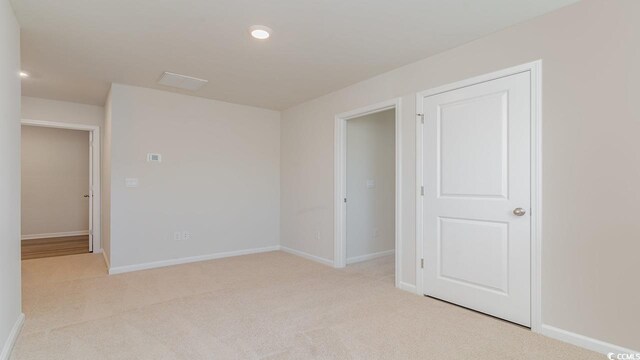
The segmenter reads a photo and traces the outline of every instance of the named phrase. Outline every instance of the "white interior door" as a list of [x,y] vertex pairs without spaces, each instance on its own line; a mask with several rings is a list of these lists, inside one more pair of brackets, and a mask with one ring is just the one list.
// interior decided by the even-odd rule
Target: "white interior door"
[[531,107],[530,72],[524,72],[422,98],[417,104],[418,110],[424,114],[423,139],[423,177],[424,185],[423,210],[423,288],[425,294],[530,327],[531,222],[530,218],[531,188],[530,172],[531,166]]

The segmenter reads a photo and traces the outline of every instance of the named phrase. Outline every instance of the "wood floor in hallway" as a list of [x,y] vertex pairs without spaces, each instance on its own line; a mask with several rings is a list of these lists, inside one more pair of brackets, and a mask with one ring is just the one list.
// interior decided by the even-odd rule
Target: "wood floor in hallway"
[[21,240],[22,260],[71,255],[84,254],[89,253],[89,235],[82,235],[80,236],[73,236],[49,238]]

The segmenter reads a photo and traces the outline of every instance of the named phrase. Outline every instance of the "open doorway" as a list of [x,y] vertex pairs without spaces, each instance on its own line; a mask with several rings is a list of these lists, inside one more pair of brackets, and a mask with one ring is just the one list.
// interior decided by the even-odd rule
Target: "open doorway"
[[336,116],[336,223],[334,265],[340,267],[355,265],[366,271],[376,271],[383,275],[380,270],[387,268],[397,287],[400,282],[399,264],[400,214],[400,165],[399,100],[394,100]]
[[88,253],[100,249],[96,226],[99,230],[99,211],[95,211],[99,201],[99,192],[94,190],[99,188],[99,154],[94,143],[99,128],[86,126],[58,124],[25,120],[22,124],[21,147],[21,247],[23,260]]

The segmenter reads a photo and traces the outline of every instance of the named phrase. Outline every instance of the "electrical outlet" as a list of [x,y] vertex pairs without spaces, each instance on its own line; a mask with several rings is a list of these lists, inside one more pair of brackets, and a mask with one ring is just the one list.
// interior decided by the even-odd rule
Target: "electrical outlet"
[[186,241],[191,239],[192,234],[188,231],[183,231],[182,234],[182,240]]
[[318,230],[316,234],[316,240],[321,240],[321,232]]
[[181,232],[176,232],[178,231],[174,232],[173,233],[173,237],[174,241],[180,241],[182,240],[182,236]]

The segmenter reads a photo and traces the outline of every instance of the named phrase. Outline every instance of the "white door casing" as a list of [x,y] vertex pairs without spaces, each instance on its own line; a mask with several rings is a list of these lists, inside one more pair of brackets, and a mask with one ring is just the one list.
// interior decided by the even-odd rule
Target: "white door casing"
[[101,241],[101,195],[100,176],[101,172],[100,161],[101,156],[100,151],[100,128],[97,126],[71,123],[67,123],[27,119],[21,119],[22,125],[75,130],[88,131],[90,134],[90,194],[90,212],[89,216],[90,228],[89,246],[91,251],[96,252],[102,252]]
[[[527,326],[531,325],[531,130],[531,71],[524,72],[418,98],[417,108],[424,116],[422,156],[422,175],[424,190],[422,213],[423,293],[438,298]],[[518,217],[513,211],[521,207],[526,213]]]
[[346,204],[344,200],[346,195],[346,120],[390,109],[395,109],[395,287],[401,287],[402,269],[402,192],[402,150],[403,144],[401,128],[401,98],[396,98],[335,115],[334,127],[334,267],[341,268],[346,267]]
[[93,206],[93,191],[94,187],[93,180],[93,132],[90,131],[89,134],[89,185],[88,194],[89,206],[89,251],[92,252],[94,251],[93,246],[93,213],[94,215]]

